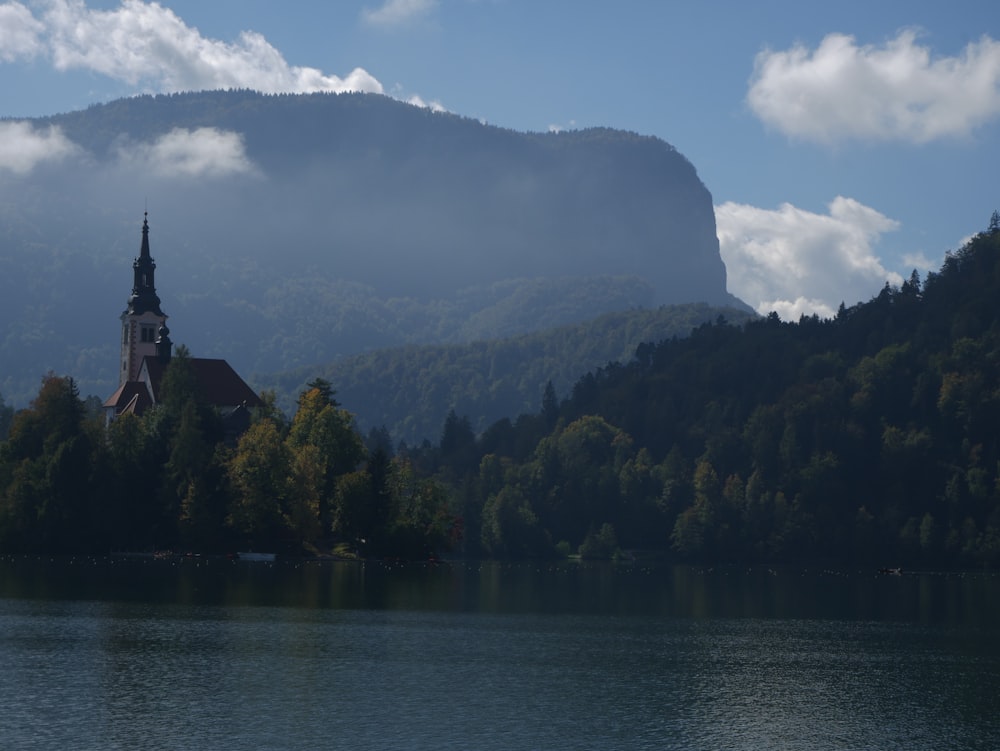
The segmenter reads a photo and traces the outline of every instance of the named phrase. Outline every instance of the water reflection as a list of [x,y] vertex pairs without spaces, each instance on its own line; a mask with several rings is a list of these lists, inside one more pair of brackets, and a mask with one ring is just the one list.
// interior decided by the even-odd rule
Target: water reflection
[[798,569],[702,569],[679,566],[650,566],[576,563],[444,563],[336,562],[250,563],[219,559],[151,560],[0,558],[0,597],[51,600],[77,599],[186,605],[265,606],[317,609],[425,610],[504,613],[619,613],[701,618],[785,618],[889,620],[988,626],[1000,622],[1000,579],[994,574],[924,574],[885,576],[872,571],[839,572]]
[[883,749],[998,749],[1000,733],[995,703],[1000,691],[996,578],[988,575],[879,577],[868,572],[748,571],[539,564],[242,564],[223,560],[126,562],[9,559],[0,561],[0,735],[11,748],[309,749],[326,746],[360,749]]

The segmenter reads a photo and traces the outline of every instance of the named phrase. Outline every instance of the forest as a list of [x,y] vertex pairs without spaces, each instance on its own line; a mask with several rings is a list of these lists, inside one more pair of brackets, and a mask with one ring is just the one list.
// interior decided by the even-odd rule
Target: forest
[[610,363],[582,377],[562,400],[550,384],[537,412],[501,419],[477,434],[466,417],[451,411],[436,443],[397,446],[385,429],[361,435],[330,382],[318,377],[303,390],[290,420],[274,406],[274,394],[235,446],[223,442],[217,416],[201,404],[180,356],[169,366],[162,404],[141,418],[121,417],[106,427],[68,376],[47,375],[30,408],[0,411],[8,433],[0,448],[0,552],[155,550],[215,552],[249,548],[287,553],[407,557],[643,557],[714,564],[759,562],[922,567],[979,567],[1000,564],[1000,215],[994,212],[988,227],[946,258],[939,272],[884,288],[869,301],[840,309],[834,318],[782,322],[776,314],[735,325],[721,318],[699,326],[688,337],[641,344],[628,362]]
[[[612,361],[628,361],[640,343],[687,335],[697,326],[723,315],[731,322],[740,323],[756,315],[742,309],[693,303],[609,312],[586,321],[503,338],[480,336],[467,343],[404,346],[380,349],[342,358],[322,366],[312,366],[255,378],[256,385],[275,390],[281,409],[292,411],[305,384],[318,376],[336,385],[339,398],[350,406],[362,431],[385,426],[394,441],[414,445],[440,436],[443,415],[452,409],[466,417],[477,434],[504,417],[535,410],[548,382],[558,391],[568,392],[580,375]],[[524,314],[532,315],[538,307],[521,299]]]

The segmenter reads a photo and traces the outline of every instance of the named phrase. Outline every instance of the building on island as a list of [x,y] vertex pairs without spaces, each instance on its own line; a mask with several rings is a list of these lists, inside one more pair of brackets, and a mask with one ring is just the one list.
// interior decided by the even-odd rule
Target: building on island
[[[133,289],[121,316],[122,326],[118,388],[103,404],[108,422],[126,413],[140,415],[158,403],[162,379],[172,355],[172,341],[155,287],[154,275],[156,266],[150,253],[148,215],[144,216],[140,254],[133,262]],[[251,409],[262,406],[263,402],[226,361],[221,359],[188,358],[202,399],[220,412],[228,435],[239,435],[249,424]]]

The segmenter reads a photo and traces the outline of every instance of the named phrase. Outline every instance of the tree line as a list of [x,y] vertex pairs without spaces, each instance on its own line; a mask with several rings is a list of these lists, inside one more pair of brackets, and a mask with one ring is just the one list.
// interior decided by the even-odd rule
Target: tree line
[[248,429],[235,443],[227,442],[220,415],[201,400],[186,352],[181,347],[164,374],[160,403],[141,417],[125,413],[106,425],[103,415],[82,399],[72,378],[47,375],[30,407],[13,414],[0,453],[0,552],[96,553],[174,550],[223,553],[244,550],[268,551],[299,555],[329,553],[426,557],[450,546],[458,527],[444,489],[431,478],[418,476],[405,457],[393,456],[386,445],[367,448],[327,382],[317,379],[301,394],[294,417],[289,421],[275,408],[270,394]]

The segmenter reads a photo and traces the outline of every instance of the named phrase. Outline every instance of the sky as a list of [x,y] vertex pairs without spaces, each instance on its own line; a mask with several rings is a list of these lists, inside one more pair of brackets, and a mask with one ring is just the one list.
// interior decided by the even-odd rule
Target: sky
[[[1000,201],[1000,4],[993,0],[840,0],[821,4],[794,0],[699,0],[203,0],[0,0],[0,116],[16,119],[56,114],[135,94],[246,87],[267,92],[368,91],[524,132],[609,127],[660,137],[689,158],[713,197],[722,256],[727,268],[729,290],[762,313],[777,311],[786,321],[807,314],[834,315],[838,306],[871,299],[885,284],[939,269],[945,254],[985,227]],[[0,123],[0,177],[23,174],[74,149],[61,135],[9,121]]]

